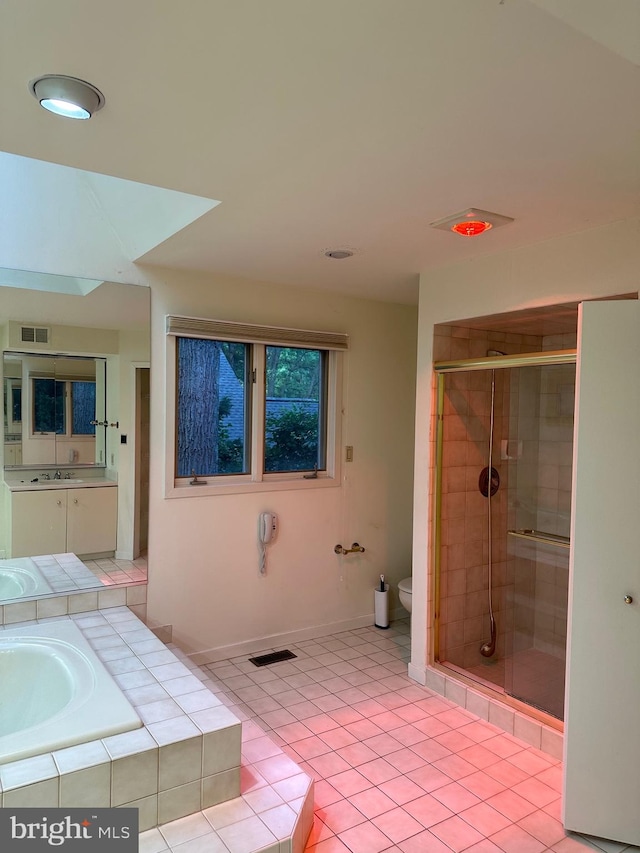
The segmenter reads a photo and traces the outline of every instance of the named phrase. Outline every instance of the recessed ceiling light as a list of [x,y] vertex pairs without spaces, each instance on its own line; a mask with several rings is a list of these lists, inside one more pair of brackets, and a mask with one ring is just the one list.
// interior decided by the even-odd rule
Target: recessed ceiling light
[[91,84],[78,78],[62,75],[45,75],[29,82],[29,89],[41,106],[49,111],[61,116],[76,119],[89,119],[93,113],[101,109],[105,102],[103,94]]
[[461,212],[430,223],[433,228],[450,231],[468,237],[477,236],[493,228],[513,222],[513,218],[475,208],[469,208]]
[[351,249],[336,249],[334,250],[328,250],[324,251],[324,256],[328,258],[336,259],[340,260],[352,257],[354,253]]

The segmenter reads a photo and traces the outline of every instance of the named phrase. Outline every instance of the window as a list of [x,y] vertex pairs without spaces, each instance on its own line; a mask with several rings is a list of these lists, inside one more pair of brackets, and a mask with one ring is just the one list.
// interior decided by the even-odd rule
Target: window
[[32,433],[41,435],[48,434],[77,436],[82,435],[95,436],[95,416],[96,386],[94,381],[59,380],[51,378],[32,378],[33,396],[33,416]]
[[325,427],[326,423],[326,352],[302,348],[267,346],[265,360],[265,427],[264,472],[320,471],[326,469]]
[[301,487],[335,484],[337,459],[339,349],[346,349],[346,335],[238,325],[224,322],[169,317],[168,322],[171,387],[168,394],[175,402],[175,426],[170,437],[175,460],[174,483],[177,487],[200,484],[236,491],[298,480]]

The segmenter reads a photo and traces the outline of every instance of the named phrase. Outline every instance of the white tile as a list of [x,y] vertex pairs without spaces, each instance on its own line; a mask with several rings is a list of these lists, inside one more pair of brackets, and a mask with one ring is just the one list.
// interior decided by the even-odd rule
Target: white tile
[[127,698],[135,707],[143,706],[153,702],[163,701],[169,698],[162,685],[154,680],[153,683],[130,689],[124,691]]
[[488,721],[489,717],[489,702],[488,698],[477,693],[470,689],[467,689],[466,698],[466,709],[480,718],[480,719]]
[[68,600],[66,596],[61,596],[57,597],[40,599],[36,602],[37,608],[37,619],[39,620],[50,617],[62,615],[66,615],[68,611]]
[[161,825],[200,810],[201,806],[201,783],[197,781],[158,793],[158,820]]
[[240,766],[235,768],[202,778],[202,808],[204,809],[222,803],[240,796],[241,790],[241,775]]
[[176,697],[186,694],[202,690],[202,683],[199,679],[192,675],[188,675],[180,678],[167,680],[162,682],[164,688],[171,696]]
[[260,814],[260,818],[270,830],[276,838],[281,839],[287,838],[292,834],[297,817],[297,815],[289,805],[284,804],[268,810]]
[[209,708],[199,711],[191,713],[190,716],[193,721],[201,730],[204,733],[212,732],[237,725],[239,726],[239,722],[236,716],[227,708],[223,706],[213,708]]
[[183,664],[176,660],[173,662],[151,667],[149,671],[153,674],[156,679],[161,682],[172,679],[185,676],[190,674],[190,670]]
[[251,853],[255,850],[272,846],[274,850],[278,850],[277,839],[273,834],[258,817],[254,816],[221,828],[218,832],[222,840],[231,853]]
[[126,605],[126,589],[106,589],[98,592],[98,609],[104,609],[116,606]]
[[156,827],[158,823],[158,799],[157,795],[152,795],[122,804],[123,808],[128,807],[138,809],[138,823],[140,832]]
[[126,605],[140,605],[146,603],[147,591],[146,583],[145,585],[141,585],[131,586],[126,589],[127,597]]
[[59,797],[59,780],[56,778],[36,783],[4,792],[3,797],[3,808],[11,807],[15,808],[22,807],[39,808],[58,807]]
[[199,812],[160,826],[160,832],[167,842],[172,848],[187,841],[211,832],[211,826],[203,814]]
[[445,691],[444,695],[449,699],[458,705],[463,708],[466,706],[466,695],[467,691],[465,686],[449,678],[445,678]]
[[7,625],[36,619],[37,610],[35,601],[30,601],[4,605],[4,624]]
[[190,782],[202,779],[202,736],[179,741],[179,742],[160,747],[159,758],[159,791],[175,788]]
[[164,644],[158,639],[153,636],[149,636],[147,632],[144,632],[144,639],[137,636],[143,632],[135,631],[123,633],[122,636],[134,653],[139,656],[166,649]]
[[150,672],[145,669],[141,669],[131,672],[127,672],[114,675],[114,679],[123,690],[126,690],[150,684],[157,683],[157,681]]
[[5,764],[0,766],[0,782],[5,793],[12,789],[49,779],[57,778],[58,771],[51,754],[45,754]]
[[243,799],[253,810],[257,814],[285,803],[283,799],[272,786],[265,786],[265,787],[243,794]]
[[513,735],[514,725],[514,719],[515,715],[514,711],[495,702],[491,702],[489,710],[489,722],[495,725],[499,728],[508,733]]
[[88,611],[97,610],[98,606],[98,595],[96,591],[91,593],[80,593],[69,596],[69,613],[79,613]]
[[162,851],[167,850],[168,846],[165,839],[158,828],[154,828],[140,833],[139,838],[139,853],[162,853]]
[[102,741],[109,754],[113,759],[125,757],[137,754],[144,751],[153,750],[157,750],[157,744],[145,727],[139,729],[106,738]]
[[223,827],[243,820],[254,816],[254,812],[243,798],[238,798],[228,801],[207,809],[204,812],[205,817],[214,829],[218,830]]
[[228,849],[215,833],[211,830],[209,834],[184,843],[172,848],[172,853],[229,853]]
[[520,713],[515,713],[514,718],[514,725],[513,732],[514,736],[524,741],[537,749],[541,749],[541,724],[537,721],[531,719]]
[[427,667],[426,676],[426,686],[441,695],[444,695],[445,687],[445,678],[442,674]]
[[203,774],[207,776],[228,770],[240,765],[241,739],[241,727],[238,723],[236,726],[205,734],[203,752]]
[[208,708],[218,707],[222,704],[220,699],[207,689],[202,689],[202,684],[200,689],[194,692],[180,695],[175,697],[176,702],[185,712],[190,713]]
[[101,741],[93,741],[53,752],[52,755],[60,773],[68,773],[105,763],[110,761],[110,756]]
[[146,725],[170,720],[183,715],[182,709],[170,698],[152,702],[142,705],[138,705],[136,709],[140,717]]
[[199,736],[201,732],[191,721],[185,714],[179,717],[147,725],[147,730],[160,747],[167,744]]
[[541,742],[540,749],[559,761],[563,758],[563,736],[561,732],[553,730],[546,726],[541,726]]
[[156,794],[158,789],[158,750],[149,750],[148,751],[122,758],[116,759],[112,762],[112,806],[122,805],[136,799]]
[[107,763],[68,773],[61,774],[60,779],[59,803],[60,807],[84,807],[107,808],[111,806],[111,764]]

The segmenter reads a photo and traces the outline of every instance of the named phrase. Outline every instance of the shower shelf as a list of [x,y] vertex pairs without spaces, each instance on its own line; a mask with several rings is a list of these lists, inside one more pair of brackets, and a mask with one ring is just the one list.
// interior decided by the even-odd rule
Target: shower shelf
[[531,529],[520,529],[516,530],[507,530],[508,535],[520,538],[569,549],[571,540],[567,537]]

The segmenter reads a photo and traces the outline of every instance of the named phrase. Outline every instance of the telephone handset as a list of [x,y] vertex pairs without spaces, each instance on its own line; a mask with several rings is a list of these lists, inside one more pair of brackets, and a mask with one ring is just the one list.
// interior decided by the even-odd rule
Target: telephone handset
[[277,532],[277,515],[269,512],[264,512],[259,515],[258,533],[258,537],[261,544],[267,544],[273,540]]

